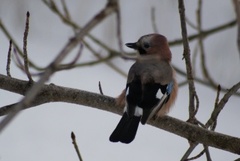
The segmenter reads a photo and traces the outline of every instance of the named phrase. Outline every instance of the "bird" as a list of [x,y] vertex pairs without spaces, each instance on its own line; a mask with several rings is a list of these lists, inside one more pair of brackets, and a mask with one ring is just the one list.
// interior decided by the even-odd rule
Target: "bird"
[[177,96],[178,86],[175,77],[175,71],[171,64],[172,55],[166,37],[162,35],[157,33],[153,33],[140,37],[137,42],[124,44],[128,47],[138,51],[136,61],[130,68],[128,74],[126,86],[122,92],[116,99],[116,105],[125,105],[122,117],[114,130],[108,139],[112,142],[121,142],[127,144],[131,143],[134,139],[136,135],[138,127],[140,122],[144,125],[152,118],[160,117],[168,113],[170,108],[173,104]]

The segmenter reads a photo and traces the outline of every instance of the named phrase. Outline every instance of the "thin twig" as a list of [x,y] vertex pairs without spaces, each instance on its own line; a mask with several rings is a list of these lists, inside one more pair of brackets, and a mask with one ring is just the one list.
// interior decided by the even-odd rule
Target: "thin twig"
[[76,65],[76,63],[79,59],[82,53],[83,48],[83,44],[81,42],[80,44],[80,48],[77,54],[73,60],[69,63],[62,65],[64,64],[59,65],[57,69],[56,70],[58,71],[70,69],[74,68]]
[[196,93],[195,91],[194,96],[196,103],[193,115],[192,117],[196,117],[195,116],[197,113],[199,109],[199,98],[197,94]]
[[29,67],[28,63],[29,63],[28,59],[27,48],[27,39],[29,31],[29,22],[30,14],[31,13],[27,12],[26,17],[25,29],[24,33],[23,42],[23,52],[24,56],[23,54],[24,64],[24,70],[29,80],[29,82],[31,82],[32,84],[33,80],[32,77],[29,71]]
[[237,19],[237,29],[238,33],[237,38],[237,44],[239,53],[240,55],[240,1],[238,0],[233,0],[233,4],[235,8],[236,15]]
[[198,48],[198,44],[196,44],[193,51],[192,61],[193,67],[192,66],[193,70],[192,68],[193,72],[193,77],[195,78],[196,77],[195,72],[196,74],[195,70],[196,71],[195,69],[197,69],[196,66],[197,64],[196,63],[198,51],[199,46]]
[[63,7],[64,14],[67,19],[71,19],[71,17],[69,13],[68,8],[66,4],[65,0],[61,0],[61,3]]
[[[13,57],[13,61],[14,61],[16,66],[22,71],[25,73],[24,65],[23,64],[19,55],[20,55],[14,47],[13,53],[14,53]],[[35,73],[31,72],[31,76],[39,76],[44,72],[42,72],[38,73],[40,72]]]
[[199,154],[193,157],[187,159],[184,161],[189,161],[197,159],[201,157],[205,152],[204,148]]
[[201,67],[203,74],[204,77],[208,80],[211,85],[216,87],[216,83],[214,81],[211,77],[208,71],[206,63],[206,57],[204,45],[203,40],[204,40],[204,36],[202,34],[202,0],[198,0],[197,18],[197,23],[198,25],[197,30],[198,28],[199,37],[198,41],[200,48]]
[[[219,102],[219,98],[221,90],[221,86],[219,84],[218,86],[217,95],[216,96],[214,108],[215,110],[217,107]],[[212,122],[211,125],[210,124],[210,122],[207,126],[209,127],[210,126],[210,128],[213,132],[214,131],[217,125],[217,120],[216,120]]]
[[99,85],[98,83],[100,94],[103,95],[104,95],[103,92],[101,85],[101,82],[99,80]]
[[[7,38],[12,41],[12,43],[14,47],[21,56],[22,58],[24,54],[23,53],[23,52],[18,45],[9,32],[5,26],[1,21],[0,19],[0,27]],[[45,68],[40,67],[35,64],[32,62],[30,61],[32,60],[28,60],[28,64],[35,69],[41,71],[45,70]]]
[[9,43],[9,47],[7,59],[7,64],[6,68],[7,76],[11,77],[10,71],[11,57],[12,46],[12,42],[10,39]]
[[195,109],[195,101],[194,101],[197,95],[197,93],[195,89],[194,80],[192,72],[192,67],[190,55],[190,49],[187,34],[186,22],[185,17],[185,11],[184,0],[179,0],[179,10],[181,25],[182,33],[183,43],[184,49],[183,56],[185,60],[186,66],[187,76],[189,88],[189,118],[193,118],[194,117]]
[[[64,14],[63,14],[65,18],[71,21],[72,21],[72,19],[67,6],[66,3],[66,1],[65,0],[61,0],[61,3],[63,8]],[[77,31],[77,28],[73,28],[74,33],[78,32]],[[60,12],[60,11],[59,10],[59,12]]]
[[224,108],[225,104],[227,103],[229,98],[240,89],[240,82],[239,82],[236,84],[230,89],[229,90],[223,97],[214,109],[209,120],[207,121],[206,126],[208,127],[212,125],[212,123],[216,121],[218,116],[223,108]]
[[184,18],[186,19],[186,23],[191,27],[196,30],[197,30],[197,26],[192,22],[187,18],[189,17]]
[[[205,38],[209,36],[213,36],[211,35],[215,34],[220,31],[227,29],[231,27],[234,27],[236,24],[236,20],[231,20],[233,21],[228,22],[213,28],[206,30],[202,30],[202,31],[201,35]],[[169,45],[172,46],[178,45],[183,43],[183,39],[181,38],[174,40],[169,42]],[[198,32],[197,34],[193,34],[188,36],[188,40],[191,41],[195,40],[196,39],[200,36]]]
[[18,68],[21,69],[25,74],[24,66],[19,55],[19,54],[15,48],[14,48],[13,52],[14,56],[13,54],[13,59]]
[[[196,82],[211,88],[215,90],[216,90],[216,87],[211,85],[208,81],[202,79],[197,77],[194,78],[194,79]],[[180,75],[184,77],[185,77],[188,75],[185,73],[186,72],[182,70],[173,64],[174,65],[172,65],[176,72]],[[222,87],[221,91],[224,92],[228,92],[228,88],[224,87]],[[240,93],[239,92],[235,92],[237,93],[234,93],[234,95],[239,97],[240,95]],[[183,85],[185,83],[184,81]]]
[[192,152],[198,144],[194,143],[192,144],[190,144],[190,146],[183,156],[180,161],[187,161],[187,159]]
[[203,145],[205,154],[206,154],[206,157],[207,161],[212,161],[209,149],[207,145]]
[[[23,64],[19,55],[20,55],[14,47],[13,53],[14,53],[13,57],[13,61],[14,61],[16,66],[22,71],[25,73],[25,69]],[[42,72],[38,73],[40,72],[36,73],[31,72],[31,76],[38,76],[42,74],[40,73],[44,73]]]
[[90,46],[88,46],[88,43],[84,43],[85,45],[98,60],[94,61],[87,62],[79,64],[76,64],[77,67],[89,65],[94,65],[99,63],[104,62],[110,67],[114,70],[121,75],[125,77],[127,76],[127,74],[113,63],[108,60],[110,60],[120,55],[119,53],[113,50],[112,51],[108,51],[108,56],[104,57],[99,54]]
[[121,26],[121,20],[120,13],[119,4],[116,12],[117,22],[117,31],[118,43],[120,51],[120,54],[123,59],[128,60],[136,60],[136,56],[135,54],[133,55],[129,55],[125,54],[124,50],[123,49],[122,41]]
[[80,153],[80,151],[77,144],[76,139],[74,132],[71,132],[71,135],[72,143],[74,146],[74,147],[79,159],[79,161],[83,161],[82,157]]
[[158,33],[158,31],[156,23],[156,18],[155,14],[156,16],[155,9],[156,11],[155,7],[151,7],[151,19],[153,31],[156,33]]
[[124,55],[125,51],[124,53],[122,39],[121,24],[121,15],[119,5],[117,2],[116,16],[116,19],[117,23],[116,28],[117,34],[118,44],[121,56],[122,55]]

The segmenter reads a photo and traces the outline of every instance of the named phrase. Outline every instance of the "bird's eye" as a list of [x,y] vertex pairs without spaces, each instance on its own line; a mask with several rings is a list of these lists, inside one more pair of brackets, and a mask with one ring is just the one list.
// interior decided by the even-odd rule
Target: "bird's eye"
[[146,47],[146,49],[150,47],[151,46],[147,43],[144,43],[143,45],[145,49]]

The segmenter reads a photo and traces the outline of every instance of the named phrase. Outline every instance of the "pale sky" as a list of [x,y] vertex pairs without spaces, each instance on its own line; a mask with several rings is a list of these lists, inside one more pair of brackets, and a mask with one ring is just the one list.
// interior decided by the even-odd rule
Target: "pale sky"
[[[111,143],[108,139],[120,119],[119,115],[83,106],[64,103],[49,103],[23,111],[0,135],[0,160],[5,161],[23,160],[28,161],[45,161],[50,160],[55,161],[78,160],[77,156],[71,142],[70,133],[74,131],[84,161],[104,160],[115,161],[128,161],[167,160],[171,161],[180,160],[189,146],[187,140],[171,133],[147,125],[139,127],[136,138],[131,144]],[[24,0],[20,1],[10,0],[0,0],[0,18],[21,47],[24,28],[26,11],[31,13],[28,46],[28,51],[30,59],[37,64],[44,67],[51,62],[67,42],[69,38],[73,36],[73,32],[71,28],[62,24],[58,17],[49,10],[40,0]],[[122,0],[120,4],[121,8],[123,43],[134,42],[141,36],[153,32],[150,16],[151,7],[156,7],[157,30],[171,41],[181,37],[181,30],[180,26],[177,1],[169,0],[130,1]],[[207,60],[207,66],[215,81],[225,87],[229,88],[240,80],[239,64],[239,55],[236,44],[237,27],[236,26],[208,37],[204,42]],[[114,97],[120,94],[126,83],[126,79],[104,64],[55,73],[48,83],[99,93],[98,82],[101,81],[104,94]],[[219,0],[203,1],[203,29],[209,29],[231,21],[235,19],[234,9],[231,1]],[[239,97],[234,96],[229,101],[219,116],[216,131],[238,137],[240,132],[238,125],[239,120]],[[106,1],[98,0],[89,1],[85,0],[69,0],[67,4],[73,19],[82,26],[105,5]],[[196,83],[196,88],[200,101],[200,108],[196,118],[205,123],[209,117],[214,105],[216,91]],[[92,34],[117,50],[116,25],[115,16],[113,15],[91,31]],[[184,121],[188,119],[188,86],[180,87],[177,100],[169,115]],[[6,60],[9,42],[0,30],[0,58],[2,62],[0,66],[0,74],[6,74]],[[216,149],[210,147],[211,160],[233,160],[240,157],[231,153]],[[171,47],[173,59],[171,63],[185,71],[185,63],[182,59],[182,46]],[[0,90],[1,101],[0,106],[6,105],[20,101],[21,96]],[[196,17],[197,1],[186,1],[186,14],[189,20],[196,24]],[[127,72],[133,61],[118,58],[111,61]],[[26,76],[12,63],[11,73],[14,78],[27,80]],[[79,62],[93,60],[95,56],[84,50]],[[198,55],[196,69],[196,75],[201,76]],[[104,55],[106,51],[94,45],[95,50]],[[192,55],[196,44],[196,40],[190,44]],[[197,32],[188,25],[188,33],[192,34]],[[198,154],[202,149],[201,144],[192,154]],[[74,50],[67,60],[71,59],[78,50]],[[179,82],[183,79],[180,75],[176,75]],[[206,160],[204,155],[198,161]],[[125,51],[133,51],[124,46]],[[224,93],[219,96],[222,97]]]

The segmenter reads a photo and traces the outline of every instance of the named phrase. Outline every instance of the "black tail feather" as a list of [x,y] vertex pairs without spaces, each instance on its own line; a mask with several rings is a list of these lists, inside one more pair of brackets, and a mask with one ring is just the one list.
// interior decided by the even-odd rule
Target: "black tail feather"
[[120,121],[115,129],[111,135],[109,139],[112,142],[117,142],[119,141],[123,143],[129,143],[133,141],[137,132],[138,127],[140,120],[141,117],[134,116],[130,117],[129,117],[127,113],[125,112],[122,117]]

